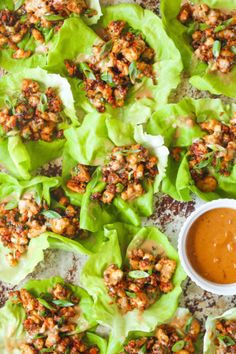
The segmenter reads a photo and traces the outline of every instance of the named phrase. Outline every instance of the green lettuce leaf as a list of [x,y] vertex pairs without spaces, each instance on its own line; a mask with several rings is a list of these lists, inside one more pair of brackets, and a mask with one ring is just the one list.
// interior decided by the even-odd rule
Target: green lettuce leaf
[[[46,163],[62,155],[62,151],[65,140],[63,139],[58,139],[51,142],[37,141],[23,142],[19,135],[7,137],[4,136],[0,137],[0,163],[12,174],[19,179],[26,179],[30,178],[30,173]],[[46,87],[51,87],[56,88],[64,106],[63,114],[67,117],[73,125],[79,125],[75,110],[73,96],[68,81],[56,74],[49,74],[44,70],[38,68],[36,69],[28,69],[24,70],[19,73],[5,76],[1,79],[0,92],[0,109],[6,105],[6,100],[12,99],[19,94],[21,87],[22,80],[25,78],[32,79],[37,81]],[[64,129],[69,125],[65,120],[62,129]]]
[[[11,55],[15,52],[11,49],[0,49],[0,67],[1,67],[10,72],[18,72],[22,71],[22,67],[26,69],[27,68],[45,67],[47,63],[47,57],[50,52],[52,48],[58,40],[58,32],[56,32],[49,41],[46,45],[39,45],[35,40],[32,35],[26,35],[23,39],[18,45],[19,48],[23,48],[25,50],[32,50],[33,54],[29,57],[24,59],[14,59]],[[101,8],[99,0],[87,0],[86,2],[89,8],[94,10],[97,12],[95,16],[90,17],[83,15],[80,17],[89,25],[96,24],[99,19],[102,15]],[[10,0],[2,0],[0,5],[0,9],[5,9],[14,10],[16,1]],[[59,32],[65,28],[67,28],[66,24],[71,18],[65,20]],[[72,14],[70,17],[79,18],[77,14]],[[68,37],[72,34],[68,31]],[[24,3],[24,1],[21,2]]]
[[[107,106],[107,112],[115,115],[128,116],[131,111],[135,111],[134,121],[135,117],[140,115],[139,108],[134,105],[144,106],[143,111],[148,110],[150,106],[154,109],[157,102],[166,102],[171,91],[176,88],[180,80],[180,74],[182,67],[180,56],[173,43],[167,35],[163,28],[161,21],[153,12],[147,10],[143,10],[140,6],[132,4],[121,4],[119,5],[106,7],[102,9],[103,15],[95,29],[106,26],[113,20],[123,20],[128,22],[130,26],[137,30],[142,32],[148,44],[155,50],[156,54],[155,63],[154,67],[157,74],[157,85],[154,86],[151,79],[144,79],[140,85],[136,85],[129,93],[125,106],[121,109],[117,109]],[[47,67],[49,71],[57,72],[63,75],[68,75],[64,63],[65,60],[76,60],[81,61],[91,54],[93,44],[97,43],[102,40],[92,29],[86,26],[82,20],[70,18],[61,30],[57,41],[48,55],[48,60]],[[82,82],[77,79],[71,79],[74,95],[76,97],[77,105],[81,107],[87,112],[91,112],[95,110],[86,97]],[[72,35],[68,36],[69,31]],[[77,33],[80,33],[79,38]]]
[[165,176],[162,182],[161,190],[177,200],[186,201],[192,200],[192,192],[196,194],[201,198],[207,201],[223,197],[236,198],[236,166],[234,166],[230,176],[226,176],[215,174],[218,183],[218,187],[214,193],[203,193],[196,187],[192,179],[189,171],[187,159],[185,153],[187,149],[192,143],[194,139],[202,137],[204,134],[197,123],[213,118],[220,120],[226,123],[232,118],[236,108],[235,104],[224,104],[218,99],[213,100],[209,99],[202,99],[196,100],[187,98],[176,104],[160,105],[152,116],[147,125],[147,132],[153,134],[159,134],[165,137],[165,144],[170,148],[178,146],[183,148],[183,154],[180,162],[174,161],[170,155]]
[[[106,354],[106,341],[94,333],[86,331],[91,329],[96,325],[93,309],[93,303],[92,299],[85,290],[77,286],[71,284],[65,283],[65,281],[59,277],[50,278],[50,279],[40,280],[33,280],[24,285],[25,288],[35,296],[39,296],[43,293],[50,291],[57,283],[64,284],[72,290],[75,295],[80,298],[79,306],[81,311],[78,319],[77,332],[86,332],[85,340],[90,344],[97,344],[101,354]],[[25,318],[25,313],[23,307],[19,304],[15,304],[8,300],[5,305],[0,311],[1,320],[0,327],[0,350],[2,354],[21,354],[19,347],[25,339],[25,332],[23,326],[23,322]]]
[[221,315],[219,316],[209,316],[207,319],[205,326],[206,330],[204,338],[204,344],[203,353],[206,354],[215,354],[216,352],[216,347],[214,341],[214,340],[216,336],[216,320],[220,319],[231,320],[236,320],[236,308],[231,308]]
[[[94,299],[95,305],[95,310],[97,321],[101,324],[112,328],[112,334],[123,342],[130,331],[142,331],[149,332],[153,330],[155,326],[171,318],[177,309],[179,296],[181,293],[181,283],[186,276],[180,264],[177,253],[163,234],[159,230],[154,227],[144,227],[140,229],[127,224],[117,223],[110,225],[106,225],[103,232],[104,236],[104,240],[103,244],[96,255],[90,257],[83,269],[81,276],[81,281],[86,290],[89,292]],[[127,253],[130,249],[141,246],[145,242],[154,242],[159,246],[163,248],[168,257],[177,261],[177,268],[173,278],[174,289],[169,293],[161,296],[155,303],[142,313],[142,321],[140,321],[140,312],[136,310],[131,311],[124,315],[120,313],[116,304],[112,302],[107,292],[103,279],[103,271],[111,264],[116,264],[119,268],[127,261]]]
[[102,12],[99,0],[86,0],[86,4],[87,4],[89,9],[95,10],[97,12],[96,15],[95,15],[91,17],[84,15],[83,14],[82,18],[86,24],[91,25],[92,25],[96,24],[102,15]]
[[[214,94],[222,94],[234,98],[236,94],[236,66],[230,73],[224,74],[216,72],[210,72],[207,64],[197,59],[194,55],[192,47],[190,43],[190,37],[187,31],[187,27],[180,23],[177,18],[180,10],[182,1],[180,0],[163,0],[161,3],[161,13],[164,26],[168,34],[173,40],[181,54],[185,69],[190,77],[190,83],[200,90],[207,90]],[[207,4],[209,7],[230,10],[235,10],[236,4],[236,0],[193,0],[192,3]]]
[[[153,210],[153,194],[159,190],[159,185],[165,174],[168,156],[168,150],[163,144],[164,142],[162,136],[154,136],[144,133],[142,125],[127,127],[126,122],[112,117],[109,113],[99,114],[94,112],[86,115],[80,127],[76,128],[72,127],[65,131],[65,136],[67,140],[63,162],[63,173],[64,187],[70,175],[71,169],[78,163],[98,167],[94,173],[84,195],[70,191],[65,187],[66,194],[74,199],[75,204],[81,205],[81,228],[89,230],[93,232],[99,230],[103,225],[117,221],[122,221],[130,223],[137,226],[141,223],[140,216],[148,216],[152,214]],[[104,189],[105,185],[102,181],[101,167],[104,163],[109,153],[115,145],[120,146],[136,143],[135,142],[139,143],[148,148],[154,155],[158,157],[158,167],[159,173],[156,177],[153,186],[147,185],[145,187],[146,193],[140,197],[132,201],[128,202],[123,201],[120,197],[115,198],[112,205],[105,205],[91,199],[91,195],[96,192],[100,192]]]
[[[130,340],[137,339],[141,337],[150,337],[154,335],[155,335],[155,330],[151,332],[137,331],[130,331],[124,341],[123,342],[121,337],[115,337],[115,333],[112,331],[109,337],[108,345],[108,349],[107,349],[109,354],[115,354],[120,353],[124,351],[124,345],[126,345]],[[184,328],[188,319],[192,316],[188,309],[186,308],[178,308],[176,312],[172,318],[164,322],[170,324],[173,322],[178,321],[178,323],[181,323],[181,329],[185,330],[184,329]],[[200,339],[196,344],[195,348],[195,352],[196,354],[200,354],[201,352],[201,348],[202,340]]]
[[[45,232],[38,237],[31,239],[28,247],[28,251],[21,257],[17,265],[13,267],[8,264],[5,255],[9,254],[9,249],[0,242],[0,249],[1,253],[0,262],[0,280],[13,284],[17,284],[33,271],[37,264],[44,259],[44,250],[48,248],[57,249],[85,254],[93,254],[100,246],[103,239],[102,235],[88,235],[88,237],[83,239],[79,238],[72,239],[52,232]],[[54,177],[50,178],[41,176],[38,176],[29,181],[19,181],[14,178],[4,173],[0,173],[0,201],[8,204],[9,208],[13,208],[17,205],[20,198],[25,192],[33,193],[36,198],[43,199],[50,205],[51,201],[50,190],[58,187],[61,183],[59,179]]]

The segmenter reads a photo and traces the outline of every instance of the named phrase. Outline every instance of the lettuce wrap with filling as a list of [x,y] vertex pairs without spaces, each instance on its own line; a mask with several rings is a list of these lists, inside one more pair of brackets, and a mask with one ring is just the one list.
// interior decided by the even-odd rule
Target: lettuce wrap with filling
[[[13,284],[17,284],[33,271],[37,264],[44,259],[44,250],[50,248],[86,254],[90,254],[96,251],[103,239],[94,238],[79,228],[75,234],[70,237],[66,235],[66,229],[58,229],[60,223],[64,221],[66,207],[62,205],[53,193],[60,185],[60,180],[55,177],[50,178],[41,176],[38,176],[29,181],[18,181],[14,178],[1,172],[0,177],[0,195],[2,224],[1,235],[1,262],[0,279]],[[39,206],[42,209],[36,214],[46,219],[41,223],[42,229],[39,228],[39,224],[35,222],[34,226],[29,226],[30,219],[26,219],[24,229],[21,234],[22,238],[28,232],[34,233],[29,237],[27,247],[17,259],[17,250],[20,248],[9,247],[8,244],[2,245],[5,241],[4,234],[4,228],[8,229],[7,225],[3,224],[4,214],[14,213],[12,217],[17,226],[17,214],[14,212],[28,206],[29,213]],[[9,261],[9,255],[11,260],[15,261],[13,264]],[[19,225],[18,231],[21,230],[21,225]],[[37,220],[32,215],[32,220]],[[30,200],[30,204],[25,204]],[[54,224],[54,228],[50,227]],[[53,230],[58,232],[51,232]]]
[[[42,280],[32,280],[27,282],[23,287],[35,297],[40,298],[44,294],[50,292],[55,285],[60,284],[70,290],[71,290],[74,295],[80,299],[79,305],[80,311],[80,315],[78,318],[76,332],[78,333],[85,332],[86,343],[92,345],[97,345],[101,354],[106,354],[106,341],[101,337],[100,337],[93,332],[93,327],[96,326],[96,323],[93,311],[93,302],[91,298],[85,290],[77,286],[67,283],[61,277],[53,277],[53,278]],[[27,340],[26,336],[26,332],[23,326],[26,314],[22,305],[14,303],[14,299],[9,299],[0,311],[1,315],[0,334],[0,345],[1,353],[6,354],[16,354],[21,353],[20,346],[22,344]]]
[[[99,231],[104,234],[105,239],[103,244],[96,255],[90,257],[83,269],[81,276],[82,284],[94,299],[95,305],[95,313],[98,322],[103,325],[112,328],[113,334],[117,338],[124,340],[130,331],[137,331],[150,332],[159,324],[171,318],[174,314],[178,305],[178,299],[181,293],[181,284],[186,276],[180,264],[176,250],[171,245],[165,236],[159,230],[154,227],[147,227],[137,228],[128,224],[117,223],[104,226],[104,231]],[[160,297],[149,307],[143,311],[135,309],[124,314],[121,313],[116,303],[108,294],[103,278],[103,274],[107,267],[113,264],[120,268],[126,264],[128,252],[136,248],[149,247],[148,245],[152,245],[153,247],[163,251],[167,257],[176,262],[176,269],[173,278],[173,289],[169,292],[165,294],[160,294]]]
[[[179,340],[174,343],[172,347],[175,345],[173,352],[178,350],[178,351],[184,348],[184,339],[188,334],[191,330],[192,325],[194,320],[194,318],[191,314],[188,309],[184,308],[178,308],[176,312],[172,318],[168,320],[162,324],[167,324],[177,329],[177,332],[179,336]],[[108,345],[108,350],[109,354],[115,354],[122,353],[126,352],[125,347],[130,341],[146,337],[151,337],[155,336],[156,328],[154,331],[150,332],[135,331],[131,331],[125,339],[116,337],[116,333],[112,332],[109,338]],[[197,336],[196,342],[194,339],[194,346],[195,350],[194,353],[199,354],[201,353],[202,345],[202,336],[200,332]],[[142,353],[149,353],[145,342],[140,349]],[[160,346],[160,350],[164,350],[165,347]],[[199,330],[199,328],[196,329]]]
[[[227,73],[223,73],[210,70],[208,64],[196,58],[194,51],[191,45],[191,35],[193,32],[193,28],[187,24],[182,24],[178,19],[178,15],[180,11],[182,2],[181,0],[163,0],[161,3],[161,13],[164,26],[168,34],[173,40],[181,54],[185,70],[190,78],[190,82],[192,85],[200,90],[207,90],[213,94],[223,94],[230,97],[235,97],[236,93],[236,87],[235,83],[236,79],[236,67],[234,65],[231,71]],[[212,9],[219,9],[227,11],[233,11],[236,7],[236,0],[194,0],[190,3],[197,4],[206,4]],[[222,22],[222,30],[224,27],[224,22]],[[205,23],[202,24],[204,27]]]
[[[144,78],[130,89],[124,106],[120,108],[113,108],[107,103],[106,108],[107,112],[125,117],[131,108],[137,112],[139,109],[136,105],[141,104],[140,115],[141,117],[141,109],[146,110],[150,105],[154,108],[157,102],[166,102],[171,91],[176,88],[180,80],[180,74],[182,67],[180,56],[173,43],[164,31],[161,21],[153,12],[142,9],[140,6],[132,4],[120,4],[102,8],[103,16],[94,29],[87,27],[83,21],[72,20],[66,24],[59,34],[57,43],[49,53],[47,67],[49,71],[57,72],[63,75],[68,75],[64,61],[73,61],[76,63],[81,63],[87,59],[92,53],[92,46],[102,42],[102,38],[96,33],[102,33],[102,29],[107,26],[113,21],[126,21],[135,33],[141,32],[148,45],[155,51],[154,68],[157,83],[155,86],[150,78]],[[71,79],[75,97],[78,106],[83,108],[86,112],[90,112],[95,109],[86,97],[83,81],[78,79]],[[68,37],[68,30],[73,34]],[[137,119],[135,114],[133,120]],[[79,37],[76,33],[80,33]]]
[[[101,114],[95,113],[89,113],[84,119],[80,127],[76,128],[72,127],[66,130],[65,134],[67,141],[64,153],[63,166],[63,178],[65,189],[67,194],[76,205],[81,205],[81,228],[94,232],[99,230],[103,225],[117,221],[124,221],[137,226],[141,222],[140,217],[149,216],[153,213],[153,196],[159,189],[160,184],[165,174],[168,156],[168,150],[163,144],[163,140],[162,136],[151,135],[144,133],[142,125],[134,126],[128,122],[111,117],[108,113]],[[159,171],[151,183],[143,182],[144,193],[136,198],[128,200],[123,199],[118,193],[112,202],[107,204],[93,198],[94,193],[103,193],[106,185],[102,179],[102,169],[114,147],[124,147],[124,156],[129,154],[129,148],[132,153],[132,144],[139,144],[147,149],[157,160],[155,167]],[[78,163],[92,168],[91,178],[83,193],[77,193],[70,190],[65,186],[73,173],[73,169]]]
[[[63,130],[67,128],[69,124],[78,125],[78,120],[74,106],[74,101],[70,86],[67,80],[55,74],[49,74],[44,70],[39,68],[35,69],[29,69],[23,70],[19,73],[5,76],[1,79],[0,88],[0,108],[2,112],[7,108],[11,114],[11,118],[17,117],[16,107],[21,101],[21,96],[22,84],[25,79],[36,81],[40,86],[41,93],[40,102],[41,106],[39,106],[42,114],[47,112],[47,102],[43,101],[45,95],[43,92],[50,88],[54,89],[62,103],[62,111],[58,113],[62,121],[58,123],[58,129]],[[18,127],[11,127],[8,131],[4,131],[2,122],[0,129],[0,163],[13,175],[20,179],[29,179],[32,172],[44,164],[61,156],[65,140],[63,137],[59,138],[54,138],[50,141],[42,140],[35,140],[24,139],[20,136]],[[29,99],[34,97],[33,93]],[[4,119],[4,113],[2,115]]]
[[[32,31],[28,31],[17,44],[17,47],[26,51],[31,51],[31,55],[27,57],[16,59],[13,57],[14,51],[12,48],[3,46],[0,51],[0,66],[10,72],[18,72],[22,70],[22,67],[29,68],[44,67],[47,62],[47,55],[57,43],[61,30],[64,31],[64,27],[68,29],[68,23],[75,21],[80,18],[78,14],[72,13],[64,17],[59,14],[44,14],[43,10],[45,6],[44,1],[40,7],[40,1],[36,8],[36,12],[41,10],[42,11],[39,15],[39,21],[43,18],[48,21],[50,25],[41,26],[40,21],[33,25],[35,29],[39,31],[44,38],[43,42],[36,40],[32,34]],[[19,21],[23,26],[28,20],[25,11],[22,7],[24,7],[25,1],[9,0],[2,0],[0,6],[0,11],[3,10],[18,11]],[[100,5],[98,0],[85,0],[88,7],[88,17],[86,14],[81,16],[81,19],[89,25],[95,24],[102,15]],[[89,10],[92,15],[91,9],[95,10],[93,16],[89,16]],[[68,32],[68,36],[73,35],[73,33]],[[33,8],[34,4],[33,5],[28,7]],[[57,28],[59,24],[60,28]]]
[[220,337],[220,341],[223,341],[225,350],[227,350],[227,346],[230,345],[235,345],[235,342],[232,338],[230,342],[228,336],[227,338],[227,334],[224,336],[217,333],[216,325],[216,321],[219,320],[231,320],[235,321],[236,319],[236,308],[231,308],[225,312],[221,315],[217,316],[209,316],[207,319],[205,327],[206,327],[206,330],[204,338],[204,344],[203,353],[206,354],[215,354],[217,351],[216,345],[215,341],[216,337]]
[[[217,188],[211,192],[202,192],[196,185],[190,173],[187,151],[192,144],[205,136],[206,132],[201,129],[200,124],[205,124],[212,120],[221,122],[227,125],[234,116],[236,108],[234,104],[223,104],[220,100],[202,99],[196,100],[188,98],[176,104],[163,105],[158,108],[151,118],[147,125],[147,131],[151,134],[160,134],[165,137],[165,143],[170,150],[170,154],[165,178],[163,180],[161,190],[177,200],[187,201],[192,200],[192,193],[196,194],[201,198],[208,201],[219,198],[236,198],[236,171],[235,156],[231,161],[231,172],[227,175],[222,174],[217,170],[217,166],[213,166],[211,158],[214,151],[222,148],[216,144],[209,144],[210,151],[208,157],[203,159],[202,168],[208,168],[208,170],[217,182]],[[171,151],[176,147],[180,148],[181,153],[178,161],[174,160]],[[235,148],[232,150],[235,155]],[[232,130],[234,126],[232,122]]]

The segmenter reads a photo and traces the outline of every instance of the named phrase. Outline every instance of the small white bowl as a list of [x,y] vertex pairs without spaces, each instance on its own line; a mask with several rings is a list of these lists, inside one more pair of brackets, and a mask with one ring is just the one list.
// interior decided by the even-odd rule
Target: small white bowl
[[188,233],[190,228],[197,218],[201,215],[210,210],[218,208],[227,208],[236,209],[236,199],[219,199],[214,201],[207,203],[201,206],[190,215],[186,220],[181,230],[179,235],[178,246],[178,250],[181,263],[185,271],[190,278],[200,287],[205,290],[218,295],[223,295],[227,296],[236,295],[236,283],[228,284],[221,284],[215,283],[205,279],[196,272],[193,268],[188,258],[186,250],[186,242]]

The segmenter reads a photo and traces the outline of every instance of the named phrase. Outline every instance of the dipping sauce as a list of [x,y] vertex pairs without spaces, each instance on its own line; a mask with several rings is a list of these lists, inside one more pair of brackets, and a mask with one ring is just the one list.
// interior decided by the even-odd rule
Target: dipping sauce
[[236,282],[236,209],[226,208],[217,208],[206,212],[199,217],[192,225],[188,233],[186,241],[186,249],[188,258],[192,266],[197,273],[204,278],[215,283],[222,284],[228,284]]

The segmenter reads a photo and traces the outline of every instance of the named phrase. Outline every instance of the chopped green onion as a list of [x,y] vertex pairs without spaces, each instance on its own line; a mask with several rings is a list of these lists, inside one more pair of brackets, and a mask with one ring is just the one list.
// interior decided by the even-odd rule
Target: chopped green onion
[[127,291],[125,291],[126,295],[131,298],[136,298],[137,297],[136,293]]
[[75,304],[69,301],[65,300],[52,300],[52,303],[58,306],[63,307],[67,307],[74,306]]
[[172,349],[173,352],[177,352],[183,349],[185,345],[185,341],[183,340],[179,340],[181,341],[178,341],[173,345],[171,349]]
[[82,62],[82,63],[79,64],[80,69],[84,74],[86,77],[87,78],[92,80],[96,80],[96,78],[93,72],[89,66],[88,65],[88,64]]
[[60,219],[61,217],[61,215],[55,211],[51,210],[46,210],[41,213],[41,214],[50,219]]
[[136,279],[146,278],[150,276],[149,275],[147,272],[138,270],[133,270],[135,271],[131,271],[128,273],[129,277]]
[[212,51],[215,58],[218,58],[220,54],[221,48],[221,42],[219,40],[215,40],[213,44]]
[[113,46],[113,44],[112,40],[108,40],[110,41],[103,43],[105,44],[101,47],[100,56],[101,57],[102,57],[108,54],[111,50]]

